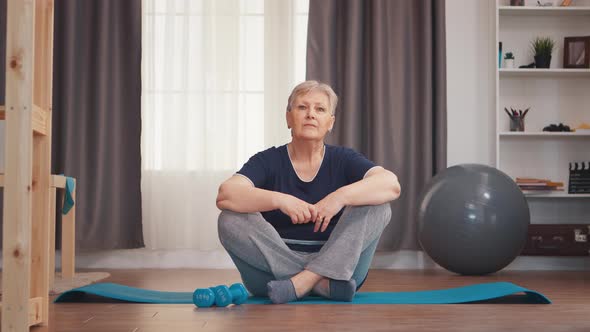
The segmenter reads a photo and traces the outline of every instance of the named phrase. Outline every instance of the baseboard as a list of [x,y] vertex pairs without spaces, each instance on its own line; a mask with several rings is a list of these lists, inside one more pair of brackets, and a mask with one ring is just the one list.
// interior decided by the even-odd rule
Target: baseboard
[[[518,256],[514,261],[505,268],[505,270],[531,270],[586,271],[590,270],[590,256],[580,257],[548,256]],[[390,269],[442,269],[435,263],[422,251],[408,251],[386,252],[376,253],[371,268]]]

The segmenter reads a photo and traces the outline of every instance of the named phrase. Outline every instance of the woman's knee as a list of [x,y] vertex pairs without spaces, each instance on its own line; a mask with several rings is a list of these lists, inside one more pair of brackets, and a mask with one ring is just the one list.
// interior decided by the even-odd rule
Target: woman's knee
[[374,206],[375,214],[379,217],[377,218],[383,220],[385,227],[390,222],[392,214],[391,207],[390,203],[388,202],[383,204]]
[[352,210],[348,212],[356,212],[357,210],[360,214],[369,216],[368,220],[378,220],[383,222],[385,227],[391,220],[391,207],[389,202],[378,205],[350,206],[346,208]]
[[218,234],[221,244],[228,250],[229,250],[228,246],[233,247],[237,246],[239,244],[249,243],[252,236],[256,236],[260,233],[266,233],[274,231],[273,227],[270,223],[266,222],[260,213],[242,213],[225,210],[223,210],[218,217]]
[[235,212],[227,210],[222,210],[218,217],[218,231],[219,239],[223,245],[229,239],[235,238],[236,234],[240,234],[240,228],[247,222],[248,214]]

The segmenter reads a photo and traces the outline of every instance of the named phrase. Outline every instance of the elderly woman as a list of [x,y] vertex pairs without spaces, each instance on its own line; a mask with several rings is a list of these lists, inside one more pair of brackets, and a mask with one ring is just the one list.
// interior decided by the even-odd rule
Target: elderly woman
[[292,140],[288,144],[267,149],[252,156],[237,173],[221,184],[217,199],[217,207],[222,210],[218,222],[220,241],[236,265],[247,288],[254,296],[267,296],[275,303],[283,303],[300,299],[311,292],[333,300],[351,301],[356,291],[364,282],[379,239],[391,216],[389,202],[400,196],[400,186],[395,174],[375,164],[359,153],[347,148],[325,144],[324,139],[334,126],[337,96],[329,85],[307,80],[295,87],[288,100],[286,115],[287,125],[291,132]]

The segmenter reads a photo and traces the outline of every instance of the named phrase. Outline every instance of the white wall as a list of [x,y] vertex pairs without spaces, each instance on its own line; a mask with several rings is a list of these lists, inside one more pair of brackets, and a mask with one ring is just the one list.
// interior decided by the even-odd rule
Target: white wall
[[446,0],[447,90],[447,106],[448,136],[447,157],[449,166],[464,163],[479,163],[493,165],[495,161],[494,130],[495,126],[494,107],[494,87],[495,83],[493,66],[491,62],[496,61],[494,44],[495,32],[493,17],[495,2],[491,0]]
[[[494,80],[494,75],[490,61],[495,61],[494,53],[494,28],[492,20],[494,0],[446,0],[447,41],[448,145],[447,157],[449,166],[458,164],[471,162],[489,164],[494,164],[494,119],[493,112],[494,92],[493,88]],[[0,173],[4,173],[4,123],[0,120]]]

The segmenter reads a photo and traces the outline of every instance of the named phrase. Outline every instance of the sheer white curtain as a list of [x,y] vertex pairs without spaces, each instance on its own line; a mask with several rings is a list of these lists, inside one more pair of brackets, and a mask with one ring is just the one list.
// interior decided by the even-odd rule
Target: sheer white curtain
[[294,85],[305,78],[305,58],[308,0],[143,0],[142,119],[142,181],[143,227],[146,246],[153,249],[186,248],[208,250],[219,248],[216,221],[219,211],[214,204],[219,184],[234,173],[251,155],[270,146],[283,144],[290,139],[284,116],[287,97]]

